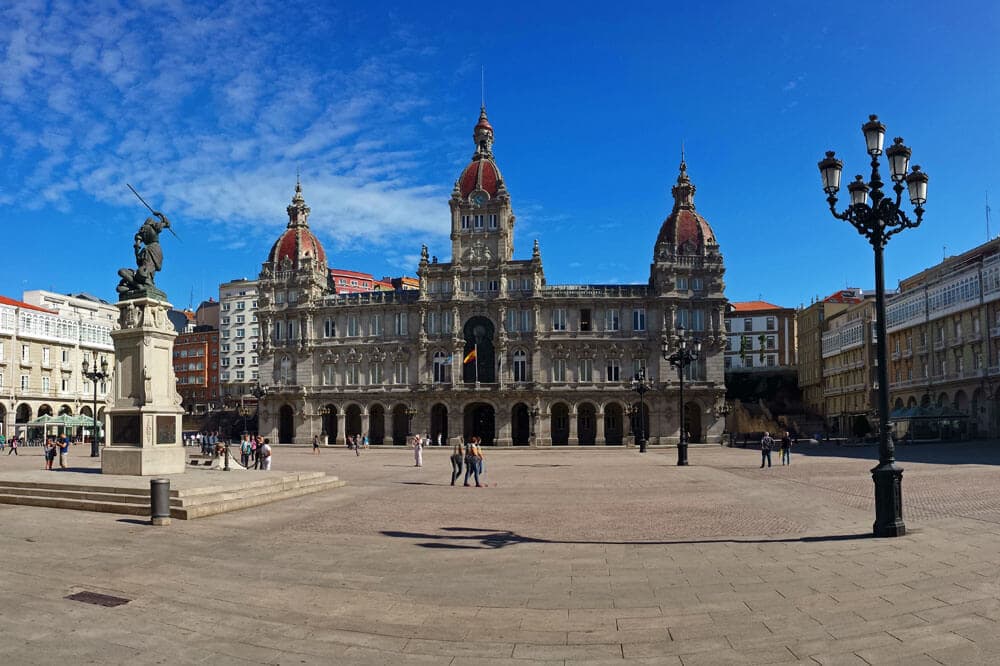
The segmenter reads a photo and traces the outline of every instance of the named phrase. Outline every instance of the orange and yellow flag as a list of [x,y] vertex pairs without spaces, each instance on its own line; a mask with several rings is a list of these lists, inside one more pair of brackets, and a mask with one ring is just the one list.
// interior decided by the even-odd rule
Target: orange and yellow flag
[[463,364],[467,364],[477,358],[477,348],[475,347],[464,357]]

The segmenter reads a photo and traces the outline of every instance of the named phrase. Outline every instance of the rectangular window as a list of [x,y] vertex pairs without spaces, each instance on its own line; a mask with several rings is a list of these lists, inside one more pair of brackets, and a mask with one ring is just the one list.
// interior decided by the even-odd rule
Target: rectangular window
[[[61,363],[69,363],[69,351],[64,349],[65,350],[61,350]],[[0,348],[0,360],[3,356],[2,348]]]
[[236,371],[236,379],[239,380],[243,380],[245,377],[245,372],[242,370],[238,370],[240,371]]
[[590,308],[580,309],[580,315],[579,330],[582,332],[588,332],[592,330],[591,319],[591,312]]
[[702,291],[704,288],[704,283],[702,278],[698,277],[691,278],[691,289],[694,291]]
[[236,344],[236,350],[237,352],[241,352],[245,351],[245,343],[241,342]]
[[[776,346],[776,339],[774,335],[766,336],[766,349],[770,350],[774,350]],[[898,339],[897,342],[898,345]]]
[[235,358],[236,364],[238,366],[243,366],[245,361],[244,357],[240,356]]
[[398,385],[404,385],[408,383],[408,365],[406,361],[397,361],[394,365],[394,383]]
[[382,365],[378,361],[369,366],[369,384],[374,385],[379,385],[383,383],[383,378]]
[[527,365],[526,356],[523,352],[515,352],[513,363],[513,380],[516,382],[523,382],[527,381],[527,376],[526,369]]
[[646,360],[641,358],[633,358],[632,374],[633,378],[641,378],[643,379],[647,377]]
[[227,343],[221,345],[222,352],[227,353],[230,351],[230,345],[231,344]]
[[345,383],[349,385],[357,385],[359,382],[360,371],[359,373],[359,363],[348,363],[346,369]]
[[224,358],[222,359],[221,360],[221,364],[223,368],[229,367],[230,362],[230,358]]
[[[239,329],[236,329],[236,336],[237,338],[241,338],[245,337],[245,329],[241,328],[237,328]],[[291,325],[290,328],[291,330]]]
[[742,321],[744,322],[744,332],[748,332],[753,330],[753,322],[752,318],[746,318]]
[[514,310],[508,310],[506,314],[506,328],[509,333],[513,333],[518,331],[518,311]]
[[620,327],[620,312],[616,309],[608,309],[606,312],[605,331],[618,331]]
[[372,314],[369,319],[370,329],[370,335],[375,336],[382,336],[382,314]]
[[465,230],[469,230],[471,227],[472,219],[472,215],[463,215],[461,218],[461,229]]
[[705,322],[704,311],[696,309],[696,310],[691,311],[691,323],[690,328],[694,331],[705,331]]
[[552,382],[565,382],[566,370],[566,359],[558,358],[552,360]]
[[407,313],[402,312],[400,313],[395,313],[394,318],[394,332],[396,336],[404,336],[408,335],[407,317]]
[[349,315],[347,322],[347,337],[355,337],[359,336],[360,332],[359,324],[359,320],[357,315]]
[[236,317],[236,323],[241,324],[245,323],[245,316],[241,314]]
[[445,311],[442,315],[442,333],[449,334],[453,332],[454,326],[454,313],[451,311]]
[[480,230],[484,228],[485,220],[485,216],[481,214],[474,215],[474,225],[475,229]]
[[646,331],[646,312],[645,308],[635,308],[633,311],[633,331]]
[[776,330],[776,320],[774,316],[770,316],[766,318],[766,330],[771,331]]
[[533,331],[533,311],[526,309],[521,311],[521,331],[528,332]]
[[47,376],[42,376],[42,392],[47,394],[50,390],[50,378]]
[[[70,391],[70,380],[63,378],[65,379],[61,379],[61,392],[66,393]],[[0,381],[0,385],[2,385],[2,381]]]
[[451,382],[451,357],[443,352],[438,352],[433,356],[432,369],[432,374],[433,382],[439,384]]
[[620,381],[620,362],[616,359],[608,359],[606,371],[606,381],[611,382],[616,382]]
[[323,337],[330,338],[335,336],[335,320],[331,317],[327,317],[324,321]]
[[427,333],[432,335],[440,332],[440,313],[436,312],[428,312],[425,320],[425,324]]
[[566,310],[563,308],[557,308],[552,310],[552,331],[566,331]]
[[498,229],[498,216],[495,214],[491,214],[487,217],[489,217],[489,229]]
[[589,383],[593,381],[593,360],[589,358],[581,358],[579,361],[579,366],[577,380],[579,382]]
[[42,347],[42,365],[49,365],[50,361],[50,348],[46,347]]
[[29,375],[21,375],[20,380],[20,387],[21,391],[27,391],[29,387]]
[[30,352],[29,345],[21,345],[21,362],[30,362]]
[[323,385],[331,386],[335,384],[335,366],[331,365],[324,365],[322,372],[322,381]]
[[241,301],[236,303],[236,309],[239,310],[244,310],[245,308],[246,303]]
[[685,277],[677,277],[676,282],[676,291],[688,291],[688,279]]

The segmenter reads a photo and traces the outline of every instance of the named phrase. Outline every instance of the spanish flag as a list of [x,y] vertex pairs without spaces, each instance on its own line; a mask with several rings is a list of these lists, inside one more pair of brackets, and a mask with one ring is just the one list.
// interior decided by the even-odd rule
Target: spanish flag
[[463,364],[467,364],[472,361],[476,360],[477,356],[477,347],[473,346],[475,347],[464,357]]

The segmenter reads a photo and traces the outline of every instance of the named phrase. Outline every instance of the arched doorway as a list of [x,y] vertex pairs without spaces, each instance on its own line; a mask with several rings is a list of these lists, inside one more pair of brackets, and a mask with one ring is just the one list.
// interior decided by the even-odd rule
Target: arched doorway
[[345,435],[349,437],[362,434],[362,418],[361,409],[357,404],[352,404],[345,409]]
[[577,423],[578,443],[581,445],[594,445],[596,441],[596,408],[591,403],[583,403],[577,407]]
[[405,445],[409,426],[408,419],[406,412],[406,406],[402,404],[397,404],[392,411],[392,443],[395,445]]
[[[464,383],[492,383],[496,381],[496,363],[493,339],[495,330],[494,324],[486,317],[476,316],[469,319],[463,328],[465,343],[463,354],[463,379]],[[475,356],[466,363],[464,360],[475,350]]]
[[32,420],[32,410],[29,404],[23,403],[18,406],[15,415],[15,423],[21,424],[22,423],[27,423]]
[[493,445],[495,438],[495,409],[487,403],[471,403],[465,407],[464,416],[464,431],[466,438],[477,437],[481,439],[482,444]]
[[320,439],[326,444],[336,444],[338,433],[338,411],[336,406],[332,404],[325,405],[326,414],[322,416],[321,427],[321,435]]
[[530,444],[530,417],[529,410],[526,404],[522,403],[518,403],[512,408],[511,419],[511,428],[512,444],[516,446],[523,446]]
[[71,406],[65,404],[60,407],[58,414],[59,416],[65,415],[72,416],[73,412]]
[[903,401],[901,397],[897,397],[895,401],[894,402],[893,409],[895,410],[902,409],[904,405],[903,406]]
[[907,408],[912,408],[917,406],[917,401],[915,397],[912,396],[908,399],[907,404]]
[[380,404],[374,404],[369,407],[369,443],[379,445],[384,444],[385,436],[385,408]]
[[48,416],[52,416],[52,407],[47,404],[43,404],[38,410],[37,416],[40,417],[48,415]]
[[438,403],[432,406],[430,415],[431,427],[430,436],[433,443],[437,443],[439,433],[441,436],[441,442],[447,446],[449,436],[448,425],[448,409],[444,404]]
[[553,445],[567,445],[569,438],[569,409],[567,405],[563,403],[557,403],[551,407],[551,421],[550,426],[552,442]]
[[623,425],[623,413],[621,405],[617,403],[611,403],[604,406],[604,419],[605,441],[606,445],[620,445],[624,442]]
[[702,419],[700,406],[694,402],[690,402],[685,405],[684,412],[684,424],[688,434],[686,441],[696,443],[702,442],[703,435],[702,430]]
[[286,404],[279,409],[279,424],[278,433],[279,443],[293,443],[295,435],[294,415],[294,411],[292,407]]

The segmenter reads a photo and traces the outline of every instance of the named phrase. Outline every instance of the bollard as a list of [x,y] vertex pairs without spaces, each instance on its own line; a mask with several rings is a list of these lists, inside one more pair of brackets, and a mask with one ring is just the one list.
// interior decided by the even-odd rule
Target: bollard
[[647,442],[645,439],[641,439],[639,443],[640,453],[646,453],[647,447]]
[[170,490],[170,481],[167,479],[150,479],[150,488],[151,524],[155,526],[160,526],[169,525],[171,521],[170,516],[169,498]]

